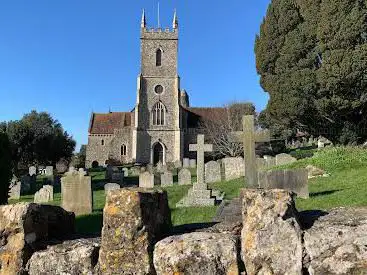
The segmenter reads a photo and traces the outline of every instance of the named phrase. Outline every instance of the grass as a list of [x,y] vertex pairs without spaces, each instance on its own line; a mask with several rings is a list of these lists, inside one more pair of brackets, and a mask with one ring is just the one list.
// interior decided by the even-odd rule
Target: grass
[[[296,205],[299,210],[327,210],[331,208],[345,206],[343,207],[367,206],[367,150],[356,147],[338,147],[334,148],[329,148],[319,152],[315,152],[313,157],[302,159],[290,165],[276,167],[273,169],[303,168],[310,164],[325,170],[331,176],[312,179],[309,182],[310,199],[296,199]],[[219,206],[207,207],[176,208],[176,203],[186,194],[190,186],[176,186],[162,188],[167,191],[173,224],[177,226],[183,224],[211,222]],[[105,180],[103,171],[91,173],[93,185],[93,213],[90,215],[77,217],[76,222],[77,232],[84,234],[89,233],[99,233],[102,227],[103,209],[105,202],[105,196],[102,183],[103,184]],[[232,199],[239,196],[240,189],[244,187],[246,182],[242,179],[232,181],[209,184],[210,188],[216,189],[226,193],[225,199]],[[56,193],[53,204],[58,206],[61,202],[60,193]],[[33,202],[33,195],[21,196],[21,201]],[[131,177],[126,179],[128,183],[136,182],[137,179]]]

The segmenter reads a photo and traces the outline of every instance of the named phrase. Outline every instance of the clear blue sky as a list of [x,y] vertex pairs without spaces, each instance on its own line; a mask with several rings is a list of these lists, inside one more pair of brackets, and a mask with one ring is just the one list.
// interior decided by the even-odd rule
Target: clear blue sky
[[[146,9],[148,26],[157,26],[157,1],[145,0],[31,0],[0,0],[0,121],[20,119],[22,115],[34,109],[51,113],[77,141],[78,145],[87,143],[88,127],[91,112],[126,111],[133,109],[136,97],[136,78],[139,72],[140,52],[139,43],[140,21],[142,8]],[[177,8],[180,27],[179,71],[181,78],[181,86],[188,91],[192,106],[219,106],[232,101],[252,101],[260,112],[265,106],[268,98],[259,85],[259,78],[256,73],[254,50],[254,40],[270,0],[230,0],[226,1],[214,0],[176,0],[174,1],[160,1],[162,26],[171,26],[174,8]]]

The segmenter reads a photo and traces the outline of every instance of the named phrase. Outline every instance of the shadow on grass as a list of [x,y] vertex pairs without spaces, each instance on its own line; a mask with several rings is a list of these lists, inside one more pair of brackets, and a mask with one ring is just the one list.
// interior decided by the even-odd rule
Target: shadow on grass
[[78,234],[90,236],[100,236],[103,224],[103,213],[101,212],[95,212],[90,215],[80,216],[76,217],[76,231]]
[[314,193],[310,193],[310,197],[313,198],[322,196],[329,195],[333,194],[337,192],[344,191],[341,189],[337,189],[339,190],[330,190],[319,192]]

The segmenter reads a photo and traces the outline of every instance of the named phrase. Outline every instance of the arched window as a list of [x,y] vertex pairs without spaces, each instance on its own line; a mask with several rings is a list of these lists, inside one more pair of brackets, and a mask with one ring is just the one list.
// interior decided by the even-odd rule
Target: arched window
[[104,146],[104,140],[102,139],[101,141],[101,145]]
[[162,64],[162,50],[160,49],[159,48],[156,52],[156,66],[161,66]]
[[165,123],[165,117],[166,109],[162,102],[159,102],[155,104],[152,110],[152,116],[153,122],[152,120],[153,125],[164,125]]
[[126,156],[127,154],[127,148],[125,144],[124,143],[121,147],[121,154],[122,156]]

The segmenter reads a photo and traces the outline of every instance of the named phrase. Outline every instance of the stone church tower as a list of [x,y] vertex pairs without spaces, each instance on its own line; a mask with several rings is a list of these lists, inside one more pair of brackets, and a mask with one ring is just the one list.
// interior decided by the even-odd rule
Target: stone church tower
[[137,83],[137,100],[135,110],[135,120],[133,132],[133,156],[137,163],[151,163],[156,164],[159,160],[163,163],[174,162],[182,159],[182,139],[180,105],[181,96],[180,89],[180,79],[178,75],[178,22],[176,12],[174,16],[172,29],[148,29],[146,25],[145,13],[143,12],[141,23],[141,71]]
[[189,143],[196,143],[196,136],[201,130],[202,123],[225,115],[224,108],[190,107],[189,96],[186,91],[180,89],[180,78],[178,74],[178,47],[179,27],[176,12],[174,16],[172,28],[160,29],[147,28],[145,13],[143,12],[141,23],[141,31],[140,35],[141,47],[140,73],[137,80],[137,93],[135,109],[129,112],[92,113],[88,133],[88,141],[86,161],[86,167],[95,167],[109,163],[125,164],[129,163],[154,164],[161,162],[165,164],[181,161],[185,157],[195,158],[195,154],[189,153]]

